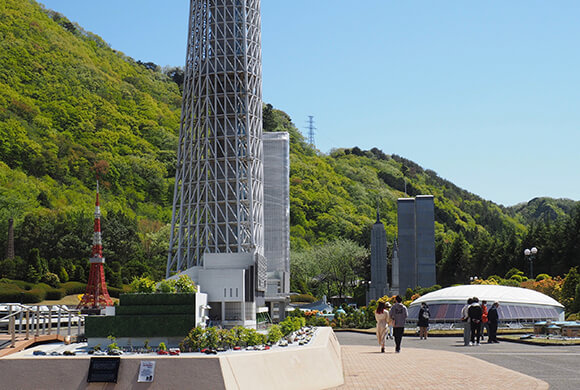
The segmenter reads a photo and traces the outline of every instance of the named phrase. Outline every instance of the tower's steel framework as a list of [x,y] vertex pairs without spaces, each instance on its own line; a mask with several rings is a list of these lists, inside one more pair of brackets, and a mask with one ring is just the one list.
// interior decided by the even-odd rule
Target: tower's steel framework
[[261,54],[260,0],[191,0],[187,54],[177,166],[167,276],[174,272],[201,265],[204,253],[256,253],[263,257],[263,200]]

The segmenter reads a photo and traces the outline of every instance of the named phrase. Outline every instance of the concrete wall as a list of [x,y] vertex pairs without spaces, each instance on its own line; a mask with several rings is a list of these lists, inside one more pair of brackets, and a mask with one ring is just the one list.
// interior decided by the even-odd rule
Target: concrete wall
[[[278,390],[293,389],[322,389],[338,386],[344,383],[340,346],[331,328],[320,328],[308,346],[293,346],[266,351],[229,352],[214,356],[195,355],[169,356],[145,355],[131,355],[121,356],[118,383],[86,383],[90,359],[89,355],[69,357],[41,357],[31,356],[30,350],[0,359],[1,389],[115,389],[195,389],[199,390],[240,389],[274,389]],[[140,361],[156,361],[154,383],[137,383]]]

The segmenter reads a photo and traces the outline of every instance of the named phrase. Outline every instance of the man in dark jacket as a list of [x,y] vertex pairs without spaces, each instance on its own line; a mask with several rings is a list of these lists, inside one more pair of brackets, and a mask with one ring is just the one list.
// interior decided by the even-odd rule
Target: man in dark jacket
[[470,323],[471,331],[471,341],[470,345],[479,345],[480,341],[481,331],[481,324],[483,311],[479,303],[479,299],[475,296],[473,299],[474,302],[469,306],[468,311],[468,315]]
[[393,323],[393,330],[395,342],[395,352],[399,354],[401,347],[401,343],[404,331],[405,320],[406,320],[408,313],[407,309],[402,303],[402,298],[399,294],[396,297],[396,302],[391,309],[389,313],[391,319]]
[[498,322],[499,318],[498,311],[499,302],[495,301],[488,312],[488,316],[489,332],[488,343],[500,343],[497,340],[497,334]]

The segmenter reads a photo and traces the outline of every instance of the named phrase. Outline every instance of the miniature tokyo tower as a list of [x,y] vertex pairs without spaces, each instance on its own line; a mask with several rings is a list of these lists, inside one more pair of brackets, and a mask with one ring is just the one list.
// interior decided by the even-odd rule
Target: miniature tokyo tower
[[104,267],[105,259],[102,255],[102,246],[100,222],[99,186],[99,185],[97,179],[97,186],[95,210],[94,229],[92,253],[90,260],[90,272],[86,291],[81,300],[77,308],[96,309],[106,306],[112,306],[113,302],[109,295],[106,285],[104,271]]

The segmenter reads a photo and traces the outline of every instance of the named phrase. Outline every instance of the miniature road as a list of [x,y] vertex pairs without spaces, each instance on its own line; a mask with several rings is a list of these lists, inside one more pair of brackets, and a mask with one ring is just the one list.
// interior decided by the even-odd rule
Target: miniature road
[[[335,332],[343,350],[343,361],[345,373],[345,384],[348,384],[348,359],[358,360],[360,364],[365,358],[384,358],[381,363],[369,361],[380,368],[385,379],[404,370],[401,376],[403,383],[384,382],[386,388],[418,388],[418,382],[426,371],[430,373],[431,388],[464,388],[457,379],[457,372],[463,378],[475,379],[474,375],[482,377],[465,385],[470,388],[494,388],[490,382],[505,381],[503,386],[497,388],[512,389],[540,388],[532,384],[527,388],[528,382],[526,375],[546,382],[552,390],[580,389],[580,346],[538,346],[508,342],[497,344],[484,343],[476,347],[464,347],[462,337],[432,337],[427,340],[420,340],[416,337],[404,337],[401,354],[393,354],[394,342],[390,339],[387,344],[387,351],[392,353],[379,354],[375,335],[351,332]],[[475,366],[480,367],[483,373],[463,375],[463,373]],[[448,380],[447,387],[443,386],[442,380]],[[345,389],[356,387],[339,387]],[[368,387],[379,389],[384,387]],[[449,372],[454,369],[460,371]]]

